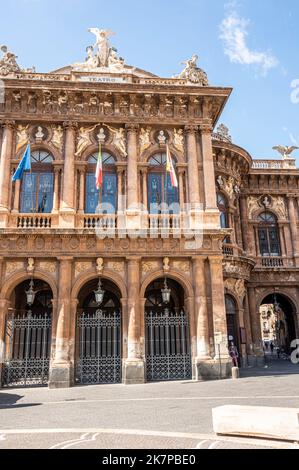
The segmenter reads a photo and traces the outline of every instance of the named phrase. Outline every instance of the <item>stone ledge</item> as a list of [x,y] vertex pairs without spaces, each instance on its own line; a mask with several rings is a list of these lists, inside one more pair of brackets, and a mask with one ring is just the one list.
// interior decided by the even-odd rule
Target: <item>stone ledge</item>
[[226,405],[212,409],[213,421],[213,429],[216,434],[227,435],[255,437],[299,442],[299,408],[281,408],[253,406]]

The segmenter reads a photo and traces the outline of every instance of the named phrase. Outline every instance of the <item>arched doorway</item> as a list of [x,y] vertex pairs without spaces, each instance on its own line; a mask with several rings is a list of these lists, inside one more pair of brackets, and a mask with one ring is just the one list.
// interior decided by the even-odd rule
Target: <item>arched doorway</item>
[[260,315],[263,344],[266,350],[270,350],[270,345],[271,343],[282,351],[289,353],[291,342],[297,337],[295,323],[295,309],[293,304],[287,296],[279,293],[273,293],[264,298],[260,307]]
[[[101,279],[99,286],[99,279],[93,279],[86,284],[81,290],[78,297],[79,305],[77,316],[76,351],[76,383],[81,384],[121,383],[121,306],[120,302],[121,294],[117,286],[112,282],[106,279]],[[96,299],[96,291],[103,299]]]
[[173,279],[160,278],[154,281],[147,287],[145,295],[146,300],[145,305],[146,369],[146,376],[148,381],[177,380],[192,379],[191,354],[190,342],[189,319],[185,307],[184,291],[181,285]]
[[227,324],[228,340],[229,346],[232,342],[236,346],[239,353],[241,353],[240,348],[239,332],[238,311],[236,302],[234,298],[229,294],[225,294],[225,298],[226,314]]
[[52,305],[53,294],[51,289],[47,283],[41,280],[26,280],[17,286],[14,290],[11,297],[11,305],[6,320],[5,345],[5,359],[2,378],[3,386],[10,387],[40,385],[45,385],[48,383],[51,347]]

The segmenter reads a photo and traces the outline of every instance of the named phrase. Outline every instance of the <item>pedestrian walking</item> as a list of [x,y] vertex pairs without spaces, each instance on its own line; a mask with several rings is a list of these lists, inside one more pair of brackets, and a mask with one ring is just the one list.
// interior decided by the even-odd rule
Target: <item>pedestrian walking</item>
[[234,367],[238,367],[238,360],[239,356],[237,348],[232,341],[229,347],[229,352],[230,356],[232,359],[233,365]]

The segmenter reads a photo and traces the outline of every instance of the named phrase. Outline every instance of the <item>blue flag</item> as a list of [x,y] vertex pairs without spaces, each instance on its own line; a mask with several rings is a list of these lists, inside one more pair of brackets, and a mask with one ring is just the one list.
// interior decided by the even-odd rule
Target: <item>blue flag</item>
[[28,144],[26,148],[25,152],[12,178],[12,181],[21,180],[23,175],[24,171],[29,170],[31,170],[31,157],[30,144]]

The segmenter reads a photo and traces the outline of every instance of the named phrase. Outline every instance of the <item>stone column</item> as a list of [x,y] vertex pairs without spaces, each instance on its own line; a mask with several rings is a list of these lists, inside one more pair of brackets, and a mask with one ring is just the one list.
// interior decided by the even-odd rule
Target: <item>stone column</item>
[[243,245],[243,250],[248,254],[253,254],[252,247],[249,247],[249,227],[247,221],[248,221],[247,200],[246,196],[242,195],[241,194],[239,201],[240,213],[241,229]]
[[128,294],[127,307],[128,305],[128,338],[127,342],[128,346],[128,356],[124,364],[124,383],[128,384],[137,383],[144,383],[144,360],[142,360],[140,338],[141,334],[140,327],[140,300],[139,296],[140,284],[140,258],[136,257],[127,258],[127,272]]
[[261,327],[259,307],[257,304],[255,290],[253,287],[248,287],[248,296],[249,308],[251,324],[252,340],[253,344],[254,352],[257,356],[263,355],[262,346],[262,338]]
[[252,355],[253,353],[253,344],[251,327],[250,316],[249,304],[248,297],[248,291],[246,291],[245,300],[244,319],[244,323],[246,331],[246,337],[247,345],[246,343],[247,351],[247,355]]
[[199,191],[199,177],[197,147],[196,135],[198,128],[195,126],[186,126],[185,129],[187,136],[186,140],[187,148],[188,170],[189,194],[189,201],[191,205],[191,209],[195,209],[200,202]]
[[[10,304],[10,302],[5,299],[0,299],[0,379],[2,375],[2,370],[3,364],[5,360],[5,328],[6,318]],[[1,379],[0,381],[0,389],[1,387]]]
[[147,168],[143,168],[141,169],[142,179],[142,202],[144,207],[144,211],[148,212],[148,205],[147,186],[147,172],[148,174]]
[[138,157],[137,132],[139,127],[134,124],[129,124],[126,126],[127,130],[127,149],[128,153],[127,166],[127,210],[133,214],[137,211],[138,197]]
[[79,171],[79,175],[80,180],[79,187],[79,206],[78,213],[80,214],[84,214],[85,193],[85,168],[80,168]]
[[217,215],[217,221],[219,226],[219,212],[217,206],[216,194],[215,177],[215,173],[213,156],[212,139],[212,124],[205,124],[200,126],[201,136],[201,142],[203,161],[204,188],[205,200],[205,209],[209,211],[215,211]]
[[10,184],[11,180],[10,176],[11,172],[10,166],[12,155],[13,149],[14,127],[15,124],[14,121],[5,121],[3,124],[3,131],[1,151],[0,164],[0,226],[5,227],[7,223],[7,214],[9,211],[9,204]]
[[64,213],[60,224],[69,227],[74,227],[75,199],[75,162],[76,140],[76,134],[77,124],[73,122],[68,122],[64,124],[65,130],[65,147],[63,179],[63,191],[61,209],[61,213]]
[[298,239],[297,220],[294,202],[294,197],[290,196],[288,198],[288,208],[290,224],[291,235],[292,241],[293,251],[293,255],[296,261],[296,266],[298,266],[299,264],[299,254]]
[[20,202],[20,194],[21,180],[17,180],[15,183],[15,190],[14,195],[13,208],[12,212],[14,213],[18,213],[19,212]]
[[212,304],[213,316],[214,338],[215,342],[220,342],[220,348],[217,344],[215,347],[215,361],[219,361],[219,355],[222,365],[222,372],[221,370],[222,377],[230,375],[231,360],[228,354],[228,348],[227,327],[225,303],[224,292],[223,272],[222,265],[222,256],[209,256],[210,274],[211,282]]
[[184,209],[185,200],[184,193],[184,175],[185,171],[184,168],[182,168],[178,167],[179,186],[179,201],[181,213]]
[[59,182],[60,168],[57,166],[55,166],[54,169],[54,185],[53,202],[53,206],[52,213],[58,213],[59,209]]
[[208,315],[206,297],[207,295],[206,290],[205,267],[205,259],[202,257],[194,257],[192,261],[193,261],[193,280],[195,292],[195,316],[197,336],[197,358],[199,361],[204,360],[210,358],[209,349],[209,336]]
[[59,275],[59,287],[57,313],[57,319],[56,330],[54,338],[55,344],[55,354],[51,366],[49,384],[49,388],[65,388],[70,386],[71,382],[70,349],[70,308],[71,300],[70,298],[72,282],[72,257],[59,257],[60,264]]
[[117,193],[118,197],[117,206],[117,212],[121,212],[123,209],[123,175],[124,171],[123,168],[119,168],[118,166],[117,171]]

